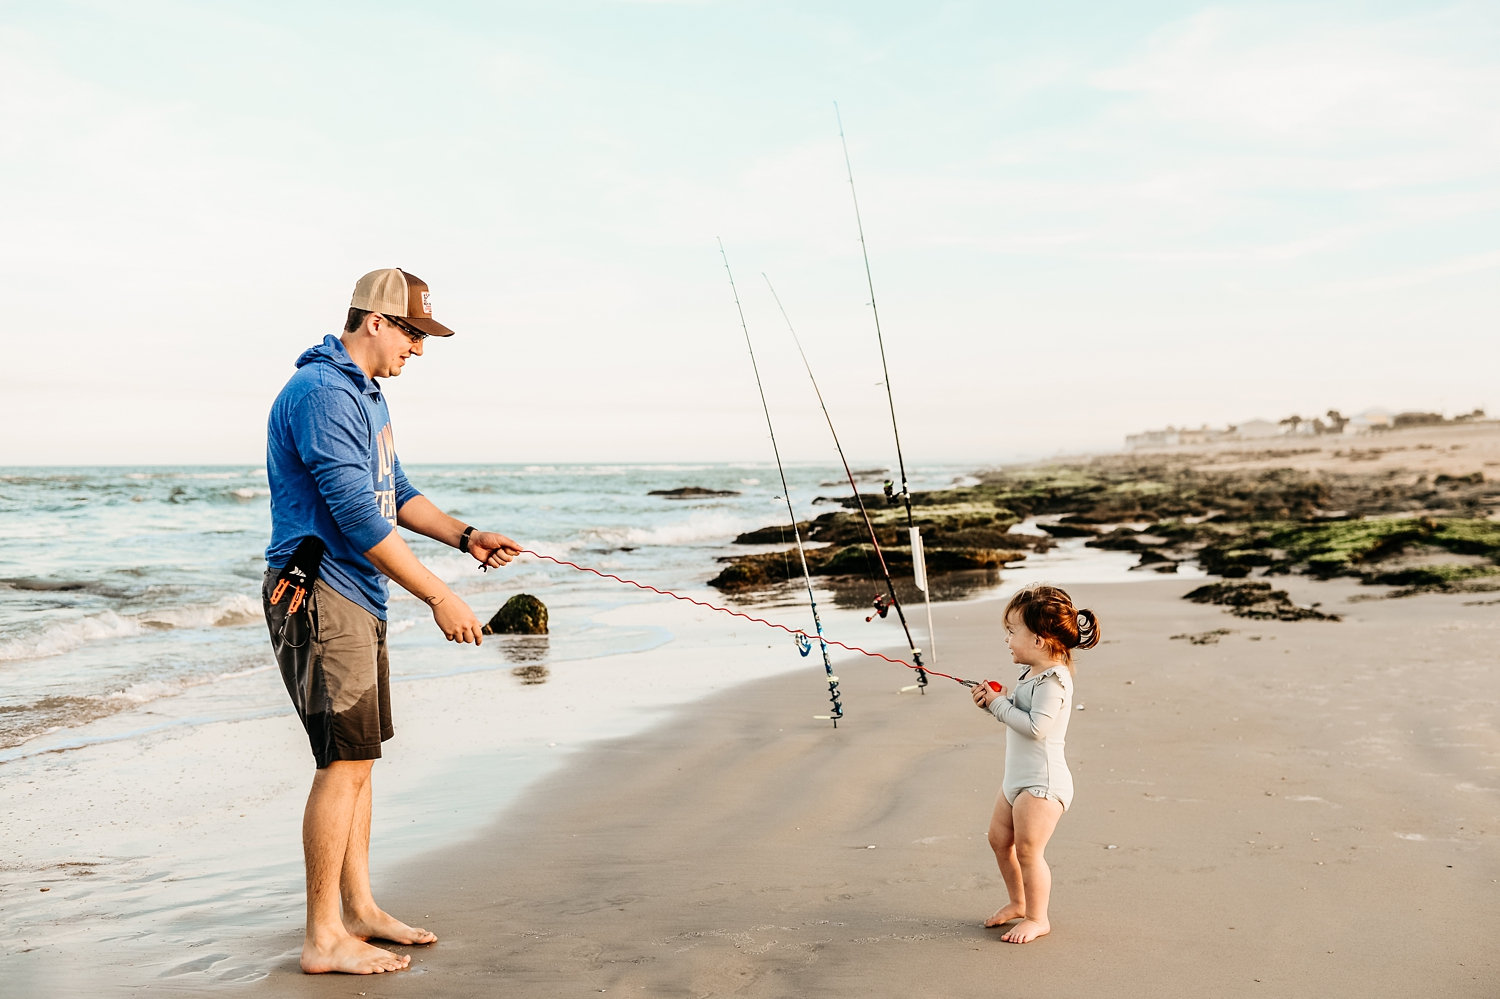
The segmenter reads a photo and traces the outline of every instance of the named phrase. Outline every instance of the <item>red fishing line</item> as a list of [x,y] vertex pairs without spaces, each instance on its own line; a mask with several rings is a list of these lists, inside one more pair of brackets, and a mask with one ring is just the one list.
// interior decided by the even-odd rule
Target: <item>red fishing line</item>
[[955,681],[969,687],[977,685],[977,681],[968,680],[937,671],[925,666],[919,666],[878,653],[845,644],[829,638],[812,635],[804,631],[752,616],[643,583],[548,555],[521,548],[520,553],[529,555],[672,598],[714,611],[727,614],[812,640],[819,640],[842,649]]

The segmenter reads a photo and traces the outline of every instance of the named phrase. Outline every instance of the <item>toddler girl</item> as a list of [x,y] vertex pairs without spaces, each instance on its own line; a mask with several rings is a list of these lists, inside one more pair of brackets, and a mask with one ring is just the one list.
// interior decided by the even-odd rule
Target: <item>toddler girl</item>
[[990,928],[1020,919],[1001,936],[1007,942],[1026,943],[1050,931],[1048,916],[1051,876],[1043,851],[1073,794],[1073,782],[1064,757],[1064,738],[1072,707],[1073,684],[1071,650],[1096,646],[1100,634],[1097,620],[1090,610],[1076,610],[1068,593],[1051,585],[1031,585],[1014,594],[1004,612],[1008,649],[1021,671],[1014,690],[994,690],[988,681],[977,684],[972,691],[975,702],[1007,726],[1004,780],[987,833],[1009,895],[1009,902],[984,921]]

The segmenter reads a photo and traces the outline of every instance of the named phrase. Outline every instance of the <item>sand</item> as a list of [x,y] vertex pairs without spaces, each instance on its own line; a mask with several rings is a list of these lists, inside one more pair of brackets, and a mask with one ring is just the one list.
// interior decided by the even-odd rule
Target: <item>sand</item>
[[[1006,944],[979,924],[1004,898],[983,834],[1003,766],[1003,731],[957,685],[937,680],[925,696],[895,693],[906,676],[873,660],[842,667],[850,717],[836,731],[805,716],[806,676],[785,676],[723,691],[644,734],[595,746],[527,793],[482,833],[376,875],[386,905],[438,931],[438,945],[412,949],[411,971],[359,981],[299,975],[290,934],[284,955],[248,994],[287,996],[546,996],[594,994],[665,996],[957,996],[1002,993],[1135,996],[1492,996],[1500,979],[1495,933],[1500,927],[1500,676],[1493,667],[1500,622],[1493,600],[1448,596],[1349,602],[1368,593],[1353,584],[1290,581],[1293,598],[1345,613],[1343,622],[1251,622],[1181,600],[1184,580],[1072,587],[1102,618],[1106,642],[1079,657],[1077,708],[1068,736],[1078,795],[1048,850],[1054,873],[1053,934],[1025,946]],[[993,602],[943,606],[938,623],[950,670],[1004,677]],[[1214,644],[1182,638],[1223,630]]]
[[1422,426],[1349,435],[1331,435],[1216,442],[1210,445],[1192,445],[1127,451],[1124,456],[1157,458],[1183,462],[1220,471],[1279,468],[1367,475],[1402,473],[1414,480],[1419,476],[1464,475],[1479,471],[1491,480],[1500,477],[1500,421],[1490,421]]

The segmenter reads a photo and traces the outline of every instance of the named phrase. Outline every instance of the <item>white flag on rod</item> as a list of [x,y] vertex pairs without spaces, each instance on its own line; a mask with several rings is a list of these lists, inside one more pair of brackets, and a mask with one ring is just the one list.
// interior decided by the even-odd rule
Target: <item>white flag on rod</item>
[[909,530],[913,565],[914,579],[916,587],[925,593],[927,589],[927,584],[924,553],[919,529],[912,526]]

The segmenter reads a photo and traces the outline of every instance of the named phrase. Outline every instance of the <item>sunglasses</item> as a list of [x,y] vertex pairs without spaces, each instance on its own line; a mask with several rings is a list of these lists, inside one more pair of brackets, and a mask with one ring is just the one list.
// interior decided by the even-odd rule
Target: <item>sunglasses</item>
[[385,318],[394,326],[403,332],[413,345],[419,343],[430,334],[417,330],[401,321],[398,317],[386,315]]

